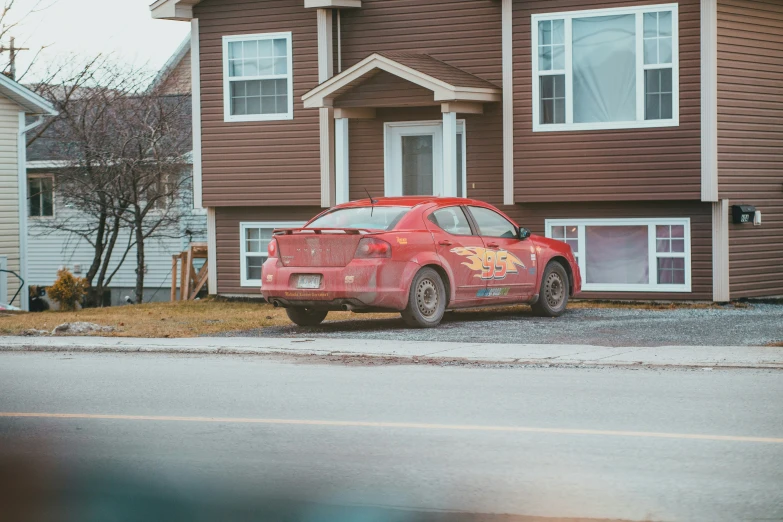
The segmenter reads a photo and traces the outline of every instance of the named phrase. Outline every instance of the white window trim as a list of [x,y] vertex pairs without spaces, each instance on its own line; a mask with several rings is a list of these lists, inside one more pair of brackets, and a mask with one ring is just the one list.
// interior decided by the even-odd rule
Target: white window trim
[[[563,12],[532,15],[531,21],[533,128],[534,132],[602,130],[641,128],[679,127],[679,27],[678,4],[659,4],[639,6]],[[605,122],[573,123],[573,78],[571,36],[571,19],[624,14],[636,14],[636,106],[637,120],[625,122]],[[672,11],[672,120],[644,120],[644,69],[657,67],[644,65],[643,32],[643,14],[647,12]],[[538,63],[538,21],[565,19],[565,55],[566,123],[560,124],[540,124],[540,87]]]
[[267,257],[265,253],[247,252],[246,231],[252,228],[276,229],[287,228],[301,228],[306,222],[264,221],[266,222],[241,222],[239,227],[240,247],[240,287],[253,287],[260,288],[262,285],[262,280],[251,279],[247,279],[247,265],[246,260],[248,256],[259,257]]
[[[224,117],[224,122],[274,121],[293,119],[293,85],[294,81],[292,47],[292,32],[280,32],[276,33],[265,33],[222,36],[223,79]],[[288,112],[284,114],[231,115],[230,83],[232,80],[229,75],[229,67],[228,50],[230,42],[258,40],[271,40],[285,38],[287,42],[287,54],[288,62],[286,75],[276,75],[281,79],[288,78]],[[237,81],[260,79],[270,79],[270,74],[257,77],[244,77],[233,79]]]
[[[401,158],[392,156],[390,151],[395,150],[393,140],[396,134],[392,130],[400,128],[433,127],[438,128],[440,132],[434,132],[433,154],[434,158],[433,186],[436,197],[443,188],[442,162],[442,142],[443,120],[421,120],[423,121],[400,122],[388,122],[384,124],[384,183],[385,197],[402,196],[402,178],[396,174],[402,170],[398,168]],[[462,137],[462,197],[468,197],[467,186],[467,134],[466,123],[464,119],[457,119],[457,131]],[[415,135],[414,131],[407,135]]]
[[29,190],[29,182],[31,179],[50,178],[52,181],[52,216],[30,216],[30,204],[29,199],[30,195],[28,193],[28,199],[26,212],[29,219],[38,220],[54,220],[57,214],[56,201],[56,186],[54,174],[28,174],[27,178],[28,188]]
[[[559,226],[578,226],[578,263],[582,278],[582,291],[589,292],[648,292],[691,293],[691,241],[690,218],[642,218],[639,219],[545,219],[545,231],[546,237],[552,238],[552,227]],[[591,284],[586,282],[585,226],[637,226],[643,225],[648,225],[649,284]],[[684,225],[684,231],[685,253],[656,253],[656,225]],[[685,285],[657,284],[657,257],[676,257],[685,259]]]

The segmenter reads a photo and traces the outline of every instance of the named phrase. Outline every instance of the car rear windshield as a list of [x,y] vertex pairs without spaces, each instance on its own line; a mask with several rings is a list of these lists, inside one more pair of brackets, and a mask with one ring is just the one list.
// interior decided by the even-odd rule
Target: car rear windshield
[[344,228],[355,229],[392,230],[402,217],[409,211],[410,207],[370,206],[362,207],[340,208],[323,215],[307,225],[305,228]]

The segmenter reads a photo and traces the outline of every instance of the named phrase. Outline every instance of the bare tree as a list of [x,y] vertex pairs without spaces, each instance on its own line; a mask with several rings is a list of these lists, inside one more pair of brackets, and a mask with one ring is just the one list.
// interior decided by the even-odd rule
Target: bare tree
[[60,164],[56,181],[58,199],[73,211],[62,213],[42,225],[50,231],[65,231],[86,241],[93,249],[93,259],[86,277],[99,297],[135,247],[136,253],[136,302],[143,302],[145,266],[145,245],[152,240],[181,236],[180,219],[192,208],[184,196],[190,186],[188,153],[191,149],[190,116],[190,96],[169,96],[152,82],[152,76],[142,70],[115,65],[105,58],[99,57],[77,66],[55,67],[51,77],[56,80],[39,83],[35,89],[55,104],[60,114],[30,138],[29,145],[44,150],[47,158]]

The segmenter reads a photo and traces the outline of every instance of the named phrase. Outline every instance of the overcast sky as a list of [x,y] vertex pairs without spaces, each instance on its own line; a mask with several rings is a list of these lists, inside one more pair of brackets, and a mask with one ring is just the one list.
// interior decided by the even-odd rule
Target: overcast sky
[[[187,36],[191,25],[187,22],[152,20],[148,6],[153,0],[16,0],[9,17],[15,21],[21,19],[20,25],[11,31],[10,36],[14,36],[18,47],[28,47],[32,50],[19,53],[17,71],[24,71],[36,50],[45,45],[49,46],[38,59],[31,72],[23,81],[34,81],[36,77],[35,71],[42,71],[46,61],[58,60],[63,56],[74,54],[85,58],[103,52],[113,52],[119,60],[137,65],[147,64],[156,69],[163,65]],[[31,12],[38,5],[40,10]]]

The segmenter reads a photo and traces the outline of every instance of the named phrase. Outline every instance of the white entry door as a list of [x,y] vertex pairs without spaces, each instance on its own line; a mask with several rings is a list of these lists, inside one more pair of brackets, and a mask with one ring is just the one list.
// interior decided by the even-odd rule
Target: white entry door
[[[443,126],[439,121],[386,123],[385,166],[385,196],[392,196],[443,195],[443,170],[442,166]],[[457,196],[462,197],[465,193],[465,141],[464,122],[458,121],[457,130]]]

